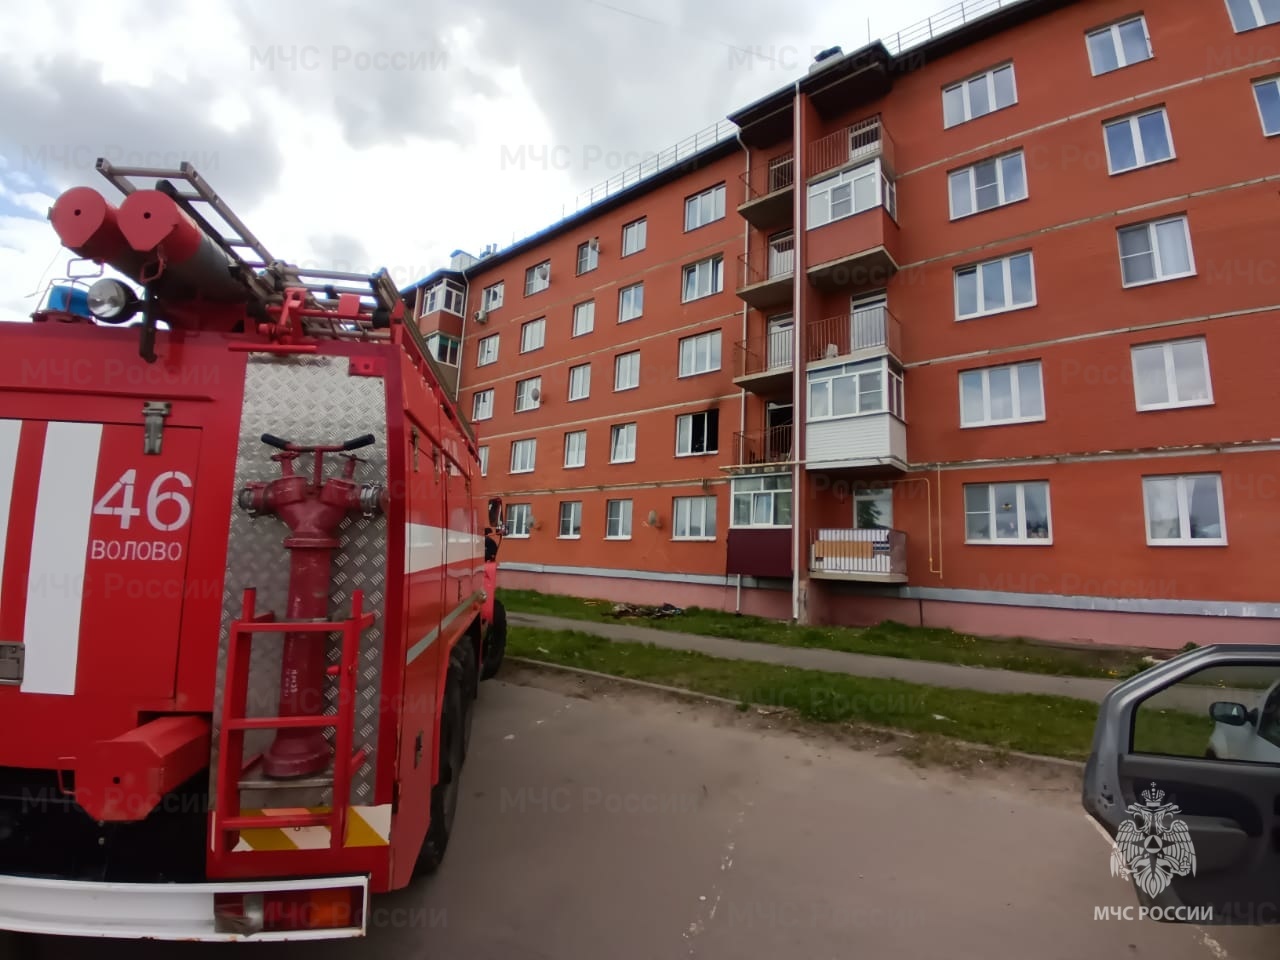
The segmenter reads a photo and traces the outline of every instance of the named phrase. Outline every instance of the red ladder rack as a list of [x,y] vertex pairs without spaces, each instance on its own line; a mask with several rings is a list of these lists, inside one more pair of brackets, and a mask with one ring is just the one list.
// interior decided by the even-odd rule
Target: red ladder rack
[[[223,853],[231,852],[242,830],[328,826],[331,850],[345,846],[351,780],[366,760],[366,750],[352,751],[355,716],[356,673],[360,636],[373,624],[376,614],[363,611],[363,590],[353,590],[351,617],[341,621],[277,621],[272,613],[256,614],[256,589],[245,589],[241,616],[230,627],[220,730],[214,832]],[[334,726],[336,735],[332,784],[333,800],[329,813],[242,816],[240,802],[241,778],[261,760],[260,756],[243,763],[245,733],[252,730]],[[337,713],[284,717],[246,717],[248,678],[254,634],[287,633],[342,633],[342,651],[339,665],[328,668],[328,675],[340,677]]]

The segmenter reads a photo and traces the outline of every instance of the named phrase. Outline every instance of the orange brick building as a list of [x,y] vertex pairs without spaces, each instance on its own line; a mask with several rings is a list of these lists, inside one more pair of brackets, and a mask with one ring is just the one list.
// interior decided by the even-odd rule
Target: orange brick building
[[1177,647],[1191,641],[1271,639],[1280,609],[1270,551],[1280,540],[1280,376],[1280,283],[1280,10],[1268,0],[1170,0],[1144,14],[1126,0],[995,0],[954,9],[918,28],[847,54],[829,50],[797,82],[732,113],[701,148],[510,248],[456,261],[407,293],[488,449],[487,483],[509,503],[503,582],[550,592],[713,607],[814,622],[863,624],[885,619],[980,632]]

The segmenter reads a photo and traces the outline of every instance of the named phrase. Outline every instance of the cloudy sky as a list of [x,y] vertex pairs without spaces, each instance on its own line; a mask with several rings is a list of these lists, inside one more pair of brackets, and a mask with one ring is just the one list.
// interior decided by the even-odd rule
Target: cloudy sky
[[847,50],[915,25],[947,6],[947,0],[793,0],[420,0],[412,4],[326,0],[170,0],[166,2],[45,0],[9,9],[0,38],[0,320],[22,320],[35,308],[49,281],[65,275],[68,258],[45,218],[57,193],[77,183],[98,186],[115,202],[114,190],[93,169],[98,155],[122,163],[173,167],[187,158],[278,258],[360,272],[386,266],[401,287],[447,262],[450,251],[508,244],[574,211],[581,193],[724,118],[727,113],[803,75],[815,52],[836,44]]

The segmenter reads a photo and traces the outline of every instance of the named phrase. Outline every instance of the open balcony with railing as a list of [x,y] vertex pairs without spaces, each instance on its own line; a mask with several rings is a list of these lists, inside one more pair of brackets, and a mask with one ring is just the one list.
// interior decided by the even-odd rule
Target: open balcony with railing
[[789,390],[794,366],[794,328],[791,322],[775,324],[768,332],[737,342],[736,350],[735,384],[760,395],[770,395]]
[[751,171],[740,175],[745,187],[744,201],[738,208],[740,214],[756,229],[771,229],[791,222],[793,214],[795,163],[794,154],[789,151],[759,163],[753,163]]
[[806,362],[811,363],[841,359],[860,360],[887,354],[901,359],[901,323],[884,305],[854,307],[851,312],[835,316],[812,320],[808,323],[806,333]]
[[737,466],[746,466],[787,463],[793,461],[793,439],[794,433],[792,424],[783,424],[760,430],[735,433],[735,444],[737,452]]
[[858,166],[878,158],[885,173],[892,179],[895,169],[895,145],[880,117],[875,116],[843,128],[811,142],[808,146],[806,174],[810,181],[840,168]]
[[763,309],[790,302],[792,298],[795,266],[795,243],[793,234],[789,231],[770,238],[766,243],[757,245],[747,254],[738,256],[740,271],[737,294],[752,307]]
[[821,528],[809,530],[809,568],[811,577],[820,579],[890,583],[907,583],[906,532],[882,528],[866,529]]

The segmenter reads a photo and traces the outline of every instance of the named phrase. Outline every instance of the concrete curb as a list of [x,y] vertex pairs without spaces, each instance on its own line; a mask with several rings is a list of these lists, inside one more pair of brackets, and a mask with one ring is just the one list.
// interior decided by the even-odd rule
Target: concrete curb
[[[554,672],[597,679],[695,700],[738,708],[742,702],[683,688],[675,687],[528,658],[508,655],[506,661],[537,671]],[[1083,762],[1060,758],[999,749],[983,744],[935,734],[936,739],[957,744],[968,750],[993,756],[999,755],[1016,758],[1030,763],[1046,765],[1061,770],[1082,773],[1085,767]],[[907,739],[918,739],[918,734],[895,728],[859,723],[857,729],[872,733],[879,733]],[[765,704],[748,704],[759,709],[787,710]]]

